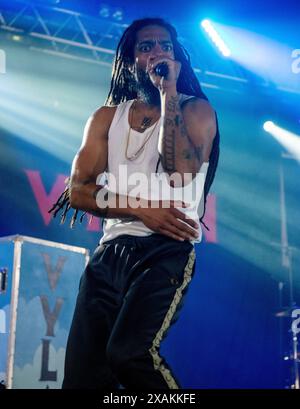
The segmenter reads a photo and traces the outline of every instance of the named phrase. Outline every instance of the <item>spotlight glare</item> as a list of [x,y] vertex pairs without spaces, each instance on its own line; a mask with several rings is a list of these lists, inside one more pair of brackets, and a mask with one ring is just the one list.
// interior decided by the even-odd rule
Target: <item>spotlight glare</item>
[[289,131],[275,124],[271,121],[266,121],[263,126],[264,130],[274,137],[278,141],[296,160],[300,162],[300,136]]
[[208,19],[204,19],[204,21],[203,19],[201,23],[202,27],[203,27],[209,30],[210,25],[210,21]]
[[232,54],[230,50],[221,37],[216,30],[212,24],[209,19],[205,19],[201,21],[201,25],[207,33],[213,42],[222,54],[223,56],[228,57]]
[[263,125],[263,127],[266,132],[270,132],[274,129],[275,125],[272,121],[266,121]]
[[22,37],[18,35],[12,35],[12,37],[11,37],[13,41],[14,41],[18,42],[22,40]]

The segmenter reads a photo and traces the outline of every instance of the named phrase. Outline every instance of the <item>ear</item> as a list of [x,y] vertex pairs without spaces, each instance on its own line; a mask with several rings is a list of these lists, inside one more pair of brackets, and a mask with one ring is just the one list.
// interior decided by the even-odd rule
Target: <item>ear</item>
[[128,64],[128,66],[127,66],[130,73],[133,75],[135,74],[136,70],[135,64]]

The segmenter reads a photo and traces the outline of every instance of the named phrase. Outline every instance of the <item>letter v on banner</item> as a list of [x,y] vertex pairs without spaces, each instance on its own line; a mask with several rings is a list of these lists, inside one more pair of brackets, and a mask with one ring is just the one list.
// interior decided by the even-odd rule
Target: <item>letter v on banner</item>
[[25,170],[27,176],[34,194],[36,200],[41,214],[43,219],[46,226],[51,222],[52,215],[47,212],[53,205],[56,201],[59,196],[64,189],[65,185],[65,180],[68,176],[66,175],[59,174],[49,194],[46,193],[39,171]]
[[[39,209],[44,222],[47,227],[52,219],[52,215],[47,212],[53,205],[55,203],[65,187],[65,181],[68,176],[67,175],[59,174],[56,179],[49,194],[47,194],[45,188],[41,179],[40,172],[31,170],[24,170],[26,174],[35,197]],[[88,220],[86,229],[89,231],[99,232],[101,229],[100,222],[99,218],[95,217],[88,216],[87,219]]]

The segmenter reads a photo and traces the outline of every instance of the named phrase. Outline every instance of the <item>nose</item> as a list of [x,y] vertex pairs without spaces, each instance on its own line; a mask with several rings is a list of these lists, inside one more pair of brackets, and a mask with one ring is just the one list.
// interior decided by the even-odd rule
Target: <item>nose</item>
[[164,52],[161,45],[160,45],[157,41],[155,45],[152,49],[152,55],[156,57],[159,57],[164,55]]

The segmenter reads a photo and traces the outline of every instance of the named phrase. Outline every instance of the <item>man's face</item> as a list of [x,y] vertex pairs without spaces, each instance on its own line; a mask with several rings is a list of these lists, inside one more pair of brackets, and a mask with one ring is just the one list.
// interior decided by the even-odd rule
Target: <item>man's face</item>
[[152,26],[147,26],[138,31],[137,36],[136,44],[135,45],[134,56],[136,67],[141,69],[146,70],[147,62],[152,60],[158,57],[166,57],[174,59],[173,45],[170,34],[164,27],[159,26],[155,25],[150,25]]
[[150,103],[154,103],[156,105],[160,103],[160,98],[158,89],[153,84],[147,72],[146,71],[147,63],[158,57],[162,58],[165,57],[174,59],[174,55],[173,46],[170,34],[165,28],[157,25],[151,25],[143,28],[137,32],[137,37],[134,52],[135,67],[136,79],[138,83],[138,88],[144,99]]

